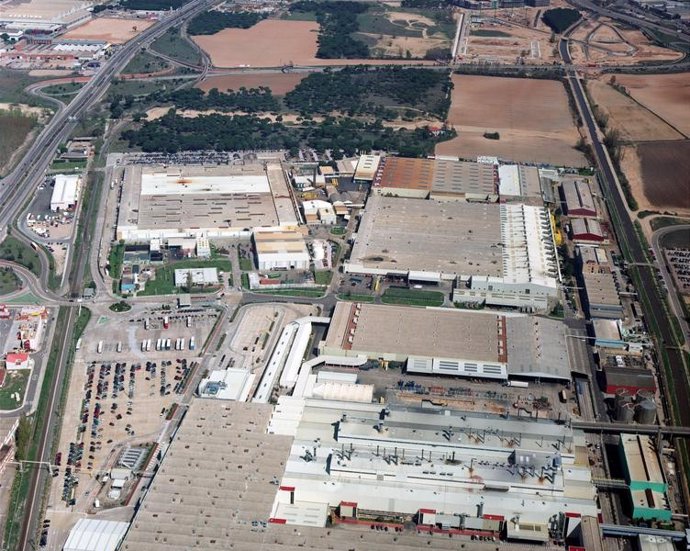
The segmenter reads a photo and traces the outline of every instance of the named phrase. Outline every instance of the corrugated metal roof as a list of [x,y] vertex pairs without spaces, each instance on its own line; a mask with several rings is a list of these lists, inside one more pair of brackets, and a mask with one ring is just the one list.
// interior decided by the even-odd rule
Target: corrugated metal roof
[[114,551],[126,533],[129,524],[125,522],[120,522],[104,520],[88,519],[80,519],[71,531],[63,549],[65,551]]

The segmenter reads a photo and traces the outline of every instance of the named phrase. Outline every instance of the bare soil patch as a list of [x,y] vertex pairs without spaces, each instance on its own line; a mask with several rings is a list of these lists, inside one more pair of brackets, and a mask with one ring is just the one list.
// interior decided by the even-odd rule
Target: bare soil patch
[[412,58],[423,58],[430,49],[437,48],[450,47],[451,43],[449,39],[441,37],[428,37],[424,38],[404,36],[389,36],[385,35],[381,38],[377,35],[366,33],[358,33],[377,40],[376,44],[372,48],[372,55],[383,58],[388,57],[405,57],[408,51]]
[[690,186],[688,186],[688,174],[690,174],[690,140],[663,142],[646,142],[637,146],[637,154],[640,158],[643,189],[645,195],[650,202],[657,207],[686,210],[690,209]]
[[690,135],[690,73],[677,73],[679,74],[655,75],[617,75],[617,81],[626,88],[629,94],[646,107],[668,121],[686,135]]
[[[453,75],[452,103],[448,119],[457,131],[458,137],[438,145],[436,153],[471,158],[480,155],[494,155],[504,159],[528,162],[546,162],[557,165],[584,166],[586,161],[583,155],[573,148],[580,136],[571,117],[565,90],[562,83],[555,81],[460,75]],[[482,136],[487,131],[500,133],[500,140],[489,140]]]
[[609,116],[609,126],[618,129],[621,133],[624,140],[631,141],[672,140],[684,139],[682,135],[660,118],[608,84],[598,80],[590,80],[587,85],[592,98],[601,110]]
[[[468,33],[467,42],[461,41],[459,52],[462,58],[470,60],[477,60],[498,61],[506,63],[514,63],[518,57],[523,58],[524,62],[530,64],[536,64],[551,63],[560,57],[554,54],[554,45],[549,42],[551,32],[546,32],[537,28],[526,28],[505,20],[505,23],[497,24],[485,23],[481,25],[472,25],[471,30],[478,34]],[[482,36],[482,33],[502,32],[509,36]],[[519,25],[526,24],[523,20]],[[532,15],[536,16],[536,10]]]
[[274,95],[283,95],[292,90],[305,78],[306,74],[290,73],[277,73],[275,74],[251,74],[216,76],[210,77],[205,79],[196,86],[206,92],[214,88],[222,92],[233,90],[238,90],[242,87],[249,89],[264,86],[269,87]]
[[656,62],[676,60],[683,56],[678,52],[657,46],[651,43],[644,34],[637,30],[628,29],[607,18],[601,18],[597,20],[589,20],[580,25],[577,30],[573,33],[572,38],[578,42],[571,43],[571,53],[574,63],[583,64],[609,65],[614,64],[618,65],[625,64],[633,65],[645,62]]
[[[277,67],[289,64],[315,66],[356,65],[380,64],[381,60],[367,59],[320,59],[316,57],[318,31],[319,27],[317,22],[267,19],[248,29],[225,29],[213,35],[192,37],[194,41],[209,55],[214,66],[223,68],[240,67]],[[388,60],[388,64],[410,64],[409,60]],[[420,61],[414,62],[421,65],[433,64],[433,61]]]
[[115,44],[121,44],[127,42],[152,25],[153,21],[138,19],[102,18],[96,18],[79,27],[72,29],[65,34],[63,38],[76,39],[84,39],[103,40]]

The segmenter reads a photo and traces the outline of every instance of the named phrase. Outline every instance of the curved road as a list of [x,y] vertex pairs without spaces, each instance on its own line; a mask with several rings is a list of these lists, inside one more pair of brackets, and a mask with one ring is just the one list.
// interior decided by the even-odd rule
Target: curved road
[[660,241],[666,235],[681,230],[690,230],[690,224],[684,224],[662,228],[653,232],[650,244],[655,256],[667,290],[673,312],[678,319],[685,339],[685,345],[686,351],[690,343],[690,327],[685,317],[684,309],[682,305],[672,276],[669,271]]

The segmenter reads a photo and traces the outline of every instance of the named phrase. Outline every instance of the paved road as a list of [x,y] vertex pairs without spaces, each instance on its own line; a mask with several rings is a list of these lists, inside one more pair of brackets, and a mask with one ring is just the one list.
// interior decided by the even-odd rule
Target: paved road
[[690,225],[678,225],[659,229],[652,234],[651,245],[659,268],[665,283],[673,312],[678,319],[685,339],[685,348],[687,349],[690,344],[690,326],[685,318],[684,309],[675,286],[675,283],[667,267],[666,259],[663,253],[663,248],[660,243],[661,239],[666,235],[680,230],[685,231],[690,230]]

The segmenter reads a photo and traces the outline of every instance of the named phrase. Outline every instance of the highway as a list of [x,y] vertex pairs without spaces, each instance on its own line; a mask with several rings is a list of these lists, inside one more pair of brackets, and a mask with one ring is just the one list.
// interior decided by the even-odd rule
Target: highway
[[[192,17],[212,4],[216,0],[194,0],[169,15],[114,52],[104,64],[98,74],[88,81],[69,105],[58,109],[54,117],[46,126],[9,175],[0,182],[0,242],[7,235],[9,227],[19,214],[40,183],[59,146],[70,134],[76,125],[78,118],[86,115],[89,109],[98,102],[107,90],[112,80],[140,50],[171,28]],[[60,351],[56,367],[56,373],[49,391],[49,404],[42,432],[38,437],[38,460],[49,462],[54,434],[58,433],[57,412],[71,341],[72,330],[78,308],[69,308],[64,325],[56,329],[55,337],[60,343]],[[47,469],[34,469],[29,472],[29,488],[23,509],[15,512],[14,522],[21,522],[20,533],[16,550],[27,550],[35,548],[34,536],[42,502],[41,496],[46,485]],[[41,254],[41,284],[47,289],[48,263],[45,254]],[[85,264],[84,251],[89,245],[88,239],[82,239],[83,246],[74,256],[77,263]],[[77,266],[76,279],[83,273]],[[27,237],[19,235],[21,239],[27,241]]]

